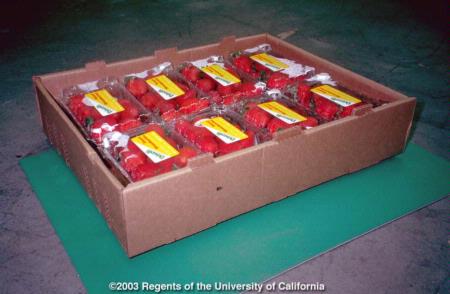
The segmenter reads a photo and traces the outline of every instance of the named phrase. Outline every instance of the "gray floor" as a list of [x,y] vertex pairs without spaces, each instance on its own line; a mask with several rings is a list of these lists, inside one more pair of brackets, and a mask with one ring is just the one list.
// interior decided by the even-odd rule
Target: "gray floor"
[[[73,267],[18,165],[20,157],[40,152],[50,147],[38,124],[31,81],[31,75],[80,67],[86,62],[102,58],[109,62],[152,54],[155,49],[177,46],[183,48],[214,42],[226,35],[242,36],[264,32],[275,34],[296,30],[287,40],[312,52],[418,99],[418,107],[412,141],[441,156],[450,159],[449,56],[448,33],[445,27],[448,15],[441,1],[410,5],[415,1],[321,1],[284,1],[280,3],[268,1],[118,1],[37,3],[22,7],[14,4],[5,10],[8,14],[0,15],[0,132],[2,140],[0,153],[0,293],[85,293],[84,289]],[[449,265],[450,199],[446,198],[430,206],[403,218],[277,276],[274,280],[317,282],[322,281],[327,285],[328,293],[450,293]]]

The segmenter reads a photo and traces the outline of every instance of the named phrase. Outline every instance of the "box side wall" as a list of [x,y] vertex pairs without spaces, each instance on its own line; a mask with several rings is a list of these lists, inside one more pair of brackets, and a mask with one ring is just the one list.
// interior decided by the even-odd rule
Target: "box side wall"
[[260,198],[262,191],[262,149],[257,146],[255,150],[244,150],[194,168],[186,168],[169,175],[140,182],[130,185],[124,190],[124,198],[127,223],[128,253],[131,256],[141,253],[151,248],[166,244],[190,235],[215,225],[232,217],[249,211],[264,204],[265,200]]
[[[264,149],[264,163],[263,182],[265,186],[264,191],[269,191],[267,197],[272,201],[278,200],[324,182],[375,164],[382,160],[395,155],[403,151],[405,140],[408,134],[409,125],[412,118],[415,102],[413,100],[391,106],[379,111],[371,111],[360,117],[353,116],[343,119],[337,124],[311,129],[303,132],[299,135],[288,138]],[[290,171],[288,173],[279,171]]]
[[107,221],[108,224],[117,236],[123,247],[127,250],[125,225],[123,215],[123,208],[122,193],[123,187],[111,174],[96,153],[84,139],[78,130],[61,109],[42,85],[39,79],[35,79],[35,83],[37,102],[39,106],[43,128],[50,142],[64,159],[66,163],[73,171]]

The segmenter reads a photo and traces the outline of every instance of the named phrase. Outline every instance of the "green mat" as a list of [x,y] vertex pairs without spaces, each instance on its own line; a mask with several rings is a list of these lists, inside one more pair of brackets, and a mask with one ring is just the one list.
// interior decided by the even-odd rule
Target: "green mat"
[[450,191],[450,164],[415,145],[411,144],[403,154],[361,171],[326,183],[279,202],[261,208],[228,221],[195,235],[148,252],[129,260],[112,233],[78,181],[59,155],[53,150],[25,158],[20,163],[49,218],[69,255],[85,286],[90,293],[109,293],[108,282],[121,281],[184,283],[192,282],[259,282],[381,225],[448,195]]

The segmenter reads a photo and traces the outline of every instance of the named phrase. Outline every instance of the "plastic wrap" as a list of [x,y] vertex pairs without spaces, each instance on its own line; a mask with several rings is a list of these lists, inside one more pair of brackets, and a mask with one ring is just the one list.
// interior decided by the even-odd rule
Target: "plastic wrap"
[[128,91],[138,99],[146,108],[162,118],[165,121],[169,121],[183,115],[196,113],[209,107],[209,100],[204,93],[200,91],[190,83],[185,81],[178,73],[174,71],[173,67],[170,62],[165,62],[149,70],[138,73],[129,74],[124,77],[123,81]]
[[308,129],[317,126],[323,121],[316,117],[309,111],[303,107],[287,99],[283,98],[278,95],[271,95],[274,97],[266,96],[243,102],[234,106],[234,110],[240,114],[246,123],[260,130],[266,131],[271,135],[281,130],[297,126],[299,126],[303,129]]
[[268,89],[277,89],[285,92],[289,87],[293,87],[298,80],[302,80],[314,74],[314,68],[279,56],[273,52],[271,46],[268,44],[261,44],[261,45],[241,51],[233,52],[230,56],[230,61],[236,69],[239,74],[249,77],[255,81],[261,81],[266,83]]
[[103,150],[106,158],[111,160],[116,167],[128,180],[133,182],[152,177],[178,169],[185,167],[189,159],[199,155],[200,151],[189,143],[176,133],[169,133],[162,123],[150,123],[133,132],[121,133],[117,133],[110,137],[105,142]]
[[294,91],[292,91],[289,95],[301,105],[307,109],[314,111],[319,116],[325,120],[332,120],[345,117],[351,115],[353,110],[357,107],[368,104],[372,105],[373,108],[381,105],[385,102],[379,100],[369,99],[361,95],[356,94],[349,90],[339,86],[337,82],[333,80],[329,74],[325,73],[321,73],[307,79],[300,81]]
[[187,140],[193,144],[202,151],[211,153],[215,156],[219,156],[231,153],[242,149],[247,148],[267,140],[265,136],[252,127],[248,125],[240,118],[238,114],[229,109],[220,107],[212,110],[203,112],[197,115],[175,121],[172,125],[172,129],[181,135]]
[[266,88],[265,82],[256,82],[246,77],[239,75],[228,62],[226,62],[222,56],[211,56],[204,59],[181,64],[179,71],[184,78],[189,82],[194,84],[201,91],[209,95],[212,103],[216,105],[230,105],[242,100],[259,96],[263,93]]
[[97,144],[101,143],[104,136],[112,131],[125,132],[139,128],[144,122],[148,122],[155,119],[145,108],[140,105],[134,97],[121,85],[117,79],[109,77],[104,79],[99,80],[77,85],[63,90],[63,105],[77,123],[82,130],[85,136]]

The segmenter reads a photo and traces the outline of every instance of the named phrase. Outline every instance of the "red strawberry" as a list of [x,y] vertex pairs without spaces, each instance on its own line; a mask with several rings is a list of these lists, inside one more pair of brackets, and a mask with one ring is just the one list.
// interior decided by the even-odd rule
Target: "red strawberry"
[[275,89],[281,89],[285,88],[288,84],[289,82],[289,78],[287,75],[280,72],[276,72],[272,74],[271,75],[267,82],[267,86],[270,88]]
[[315,106],[315,111],[323,118],[327,120],[331,120],[331,119],[335,118],[336,115],[340,108],[337,104],[322,97],[317,95],[313,95]]
[[165,132],[164,130],[160,125],[152,123],[153,124],[149,124],[146,128],[146,132],[154,131],[160,135],[161,137],[165,137]]
[[198,80],[197,79],[196,85],[198,88],[204,92],[208,92],[216,89],[216,82],[212,79],[208,77],[206,77]]
[[343,118],[344,117],[351,115],[354,108],[358,107],[366,103],[361,102],[343,108],[340,114],[339,113],[339,117]]
[[272,134],[283,129],[285,129],[290,127],[292,126],[279,119],[274,117],[274,118],[271,119],[267,126],[268,131]]
[[148,90],[148,87],[146,83],[143,79],[139,78],[130,78],[127,83],[126,86],[126,87],[130,92],[133,95],[138,98],[145,94]]
[[146,156],[140,151],[136,151],[138,152],[127,150],[123,150],[120,154],[120,165],[128,172],[135,170],[138,166],[143,164],[147,162]]
[[252,61],[248,56],[244,55],[240,55],[234,59],[234,65],[241,70],[247,73],[250,73],[252,70]]
[[255,86],[256,85],[252,82],[243,82],[240,89],[242,96],[249,98],[257,97],[258,96],[262,95],[263,91],[263,89]]
[[241,93],[239,92],[235,93],[233,93],[224,97],[222,101],[222,104],[225,105],[230,105],[239,101],[241,97]]
[[140,120],[136,119],[127,119],[129,120],[121,121],[119,124],[117,130],[120,132],[125,132],[136,128],[142,125],[142,123]]
[[216,91],[211,91],[207,94],[211,97],[211,102],[218,104],[222,103],[222,98],[220,94]]
[[158,164],[158,173],[160,174],[172,171],[177,169],[177,167],[175,164],[175,157],[173,157],[168,159],[167,159],[159,163]]
[[159,173],[159,169],[157,165],[151,162],[147,162],[138,166],[133,170],[131,172],[131,177],[133,181],[137,181],[155,176]]
[[253,146],[255,143],[255,135],[253,131],[249,130],[247,130],[246,133],[248,137],[249,138],[244,139],[240,141],[241,143],[241,149]]
[[188,129],[189,129],[193,126],[190,123],[184,120],[180,120],[175,123],[175,130],[179,133],[184,136],[184,135]]
[[174,158],[174,163],[177,167],[181,168],[187,165],[187,163],[188,159],[196,156],[198,154],[197,153],[193,148],[186,146],[179,150],[179,155]]
[[188,80],[192,82],[195,82],[201,78],[201,71],[196,67],[192,65],[190,65],[185,67],[184,67],[181,72],[184,77]]
[[117,127],[117,121],[115,117],[113,116],[105,116],[93,122],[90,129],[90,137],[98,143],[100,143],[103,137],[106,133],[114,131]]
[[139,111],[137,107],[129,100],[125,99],[119,99],[118,101],[122,106],[125,109],[119,113],[120,120],[122,121],[126,121],[132,119],[136,119],[139,115]]
[[217,90],[218,92],[221,96],[225,96],[231,94],[235,91],[235,87],[234,89],[233,85],[224,86],[220,84],[217,86]]
[[195,142],[195,143],[198,147],[198,148],[204,152],[209,152],[215,155],[218,150],[218,145],[215,139],[210,137],[198,137]]
[[157,94],[152,92],[149,92],[140,97],[140,102],[148,109],[152,110],[157,106],[155,105],[163,99],[158,95]]
[[186,90],[184,95],[178,96],[178,97],[174,99],[176,99],[176,103],[181,104],[186,100],[194,98],[196,98],[196,91],[193,89],[189,89],[187,90]]
[[83,101],[84,95],[79,94],[81,95],[77,95],[70,97],[70,99],[68,105],[69,109],[71,110],[73,114],[76,114],[78,110],[83,104],[82,99]]
[[86,104],[81,104],[78,109],[76,116],[79,121],[83,126],[88,127],[95,121],[104,117],[93,107],[85,105]]
[[186,114],[195,112],[197,108],[196,104],[197,105],[199,103],[200,99],[196,98],[189,98],[185,100],[180,104],[180,110],[181,112]]
[[254,67],[256,71],[260,72],[264,71],[265,72],[270,72],[271,70],[263,65],[257,62],[254,62],[253,64],[253,68]]
[[267,112],[257,107],[249,109],[245,114],[244,117],[245,121],[259,128],[265,128],[271,119],[271,115]]
[[303,121],[297,124],[299,125],[303,128],[307,128],[306,129],[317,126],[318,124],[318,120],[316,118],[312,117],[307,117],[307,120]]
[[311,100],[312,94],[311,96],[310,86],[309,86],[305,84],[299,84],[298,87],[297,95],[298,103],[309,109],[311,108]]
[[175,111],[175,101],[167,100],[160,100],[155,106],[158,110],[159,108],[159,113],[162,114],[171,111]]

